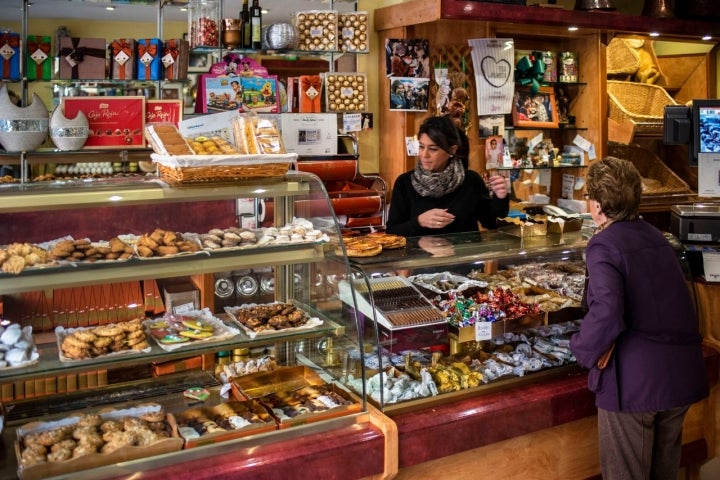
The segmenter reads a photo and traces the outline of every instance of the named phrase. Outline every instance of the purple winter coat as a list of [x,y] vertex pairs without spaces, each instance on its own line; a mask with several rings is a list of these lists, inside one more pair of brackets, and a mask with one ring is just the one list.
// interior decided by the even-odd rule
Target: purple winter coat
[[[698,402],[709,394],[695,307],[677,256],[668,241],[658,229],[643,220],[613,223],[590,239],[586,249],[586,262],[589,280],[586,293],[589,310],[583,319],[580,331],[571,338],[570,347],[579,364],[589,370],[588,388],[596,394],[596,406],[608,411],[633,413],[665,410]],[[597,369],[596,362],[614,341],[616,347],[605,370]]]

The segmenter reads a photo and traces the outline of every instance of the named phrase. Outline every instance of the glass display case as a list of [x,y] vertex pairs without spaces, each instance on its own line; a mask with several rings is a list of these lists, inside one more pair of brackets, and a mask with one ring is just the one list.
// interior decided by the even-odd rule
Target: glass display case
[[[280,368],[263,373],[272,374],[286,368],[301,371],[299,379],[266,378],[268,383],[316,378],[333,388],[352,405],[338,414],[292,422],[260,434],[197,447],[138,459],[122,466],[123,473],[182,462],[232,449],[300,437],[309,433],[354,424],[368,412],[362,392],[349,392],[339,383],[341,351],[358,348],[360,332],[352,309],[344,308],[339,296],[337,279],[351,277],[347,259],[335,250],[341,232],[322,182],[313,174],[289,172],[284,177],[252,179],[238,182],[175,185],[171,188],[155,180],[122,179],[3,185],[0,189],[0,242],[4,268],[0,274],[0,291],[5,331],[14,323],[30,331],[31,351],[23,363],[6,363],[0,370],[0,385],[5,409],[3,438],[6,446],[0,478],[17,478],[17,460],[14,448],[18,428],[32,421],[62,418],[76,412],[146,401],[160,403],[172,414],[189,407],[187,390],[197,387],[208,390],[214,402],[222,402],[221,394],[237,388],[237,383],[223,376],[224,366],[234,361],[269,359]],[[140,319],[147,334],[145,348],[75,355],[62,342],[67,334],[126,324]],[[209,315],[198,320],[214,324],[213,334],[206,340],[184,342],[181,348],[170,348],[152,333],[156,322],[172,316],[192,315],[193,307]],[[306,323],[273,327],[268,320],[262,328],[243,321],[241,307],[285,302],[306,315]],[[254,272],[265,295],[222,303],[224,287],[216,282],[226,272]],[[262,198],[273,205],[273,226],[241,230],[235,206],[238,198]],[[189,251],[142,256],[143,239],[159,230],[198,244]],[[60,244],[102,249],[119,238],[131,252],[124,258],[94,258],[59,254]],[[200,244],[209,235],[219,235],[223,231],[254,238],[250,242],[228,245]],[[73,478],[103,478],[117,475],[121,467],[108,465],[72,474]],[[23,248],[30,248],[41,257],[10,269],[7,259]],[[172,292],[177,279],[191,280],[190,301]]]
[[568,347],[569,335],[578,328],[582,315],[579,307],[584,285],[584,250],[591,228],[532,236],[502,227],[497,231],[408,238],[406,248],[386,251],[375,257],[350,258],[354,279],[341,282],[340,295],[350,310],[355,302],[363,332],[365,384],[349,375],[347,382],[351,388],[365,389],[368,400],[385,412],[395,413],[451,402],[464,398],[536,381],[540,378],[567,374],[578,369]]

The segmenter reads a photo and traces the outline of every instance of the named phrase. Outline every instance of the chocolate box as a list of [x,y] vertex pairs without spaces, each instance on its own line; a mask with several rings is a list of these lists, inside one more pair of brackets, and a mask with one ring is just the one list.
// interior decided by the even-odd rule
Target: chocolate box
[[32,80],[50,80],[52,76],[52,61],[51,36],[28,35],[27,39],[26,60],[27,79]]
[[298,109],[300,113],[321,113],[322,111],[321,105],[322,81],[322,77],[319,75],[302,75],[299,80]]
[[161,59],[162,55],[162,44],[160,40],[156,38],[137,39],[136,53],[137,55],[137,80],[158,80],[162,78],[163,68],[163,64]]
[[260,372],[243,376],[233,380],[232,387],[233,394],[240,400],[257,400],[272,412],[272,406],[267,403],[268,396],[284,392],[291,392],[308,387],[328,386],[332,392],[347,401],[347,405],[340,405],[322,411],[303,413],[290,418],[286,417],[279,417],[273,412],[280,429],[281,429],[357,413],[361,410],[360,400],[349,392],[334,384],[327,384],[317,373],[305,366],[296,366],[292,367],[284,367],[268,372]]
[[130,80],[135,78],[136,74],[136,42],[134,39],[120,38],[112,41],[108,47],[110,67],[110,75],[112,79],[119,80]]
[[145,120],[145,98],[141,96],[121,96],[117,97],[103,96],[95,96],[91,97],[63,97],[63,111],[68,118],[74,118],[81,110],[89,120],[89,136],[83,148],[87,149],[100,148],[145,148],[145,140],[143,132]]
[[346,72],[326,73],[325,76],[326,110],[331,113],[338,112],[361,112],[368,110],[367,85],[367,75],[363,73]]
[[164,78],[169,80],[182,79],[186,79],[188,74],[189,52],[189,45],[188,41],[181,39],[167,39],[163,44],[161,61],[164,69]]
[[20,37],[18,33],[4,32],[0,34],[0,79],[15,80],[20,79]]
[[75,79],[92,80],[105,79],[107,66],[106,57],[106,39],[98,38],[72,37],[62,37],[60,40],[59,63],[59,79]]

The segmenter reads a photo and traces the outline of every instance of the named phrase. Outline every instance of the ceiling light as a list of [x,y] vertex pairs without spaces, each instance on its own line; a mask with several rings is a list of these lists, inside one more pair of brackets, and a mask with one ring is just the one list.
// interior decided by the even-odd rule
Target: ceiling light
[[710,35],[705,35],[702,37],[702,41],[703,40],[707,41],[712,39],[712,36]]
[[660,33],[658,32],[651,32],[650,31],[649,36],[654,37],[659,37],[660,35]]
[[104,8],[108,11],[114,11],[115,9],[115,7],[113,6],[107,6]]
[[580,29],[576,26],[569,26],[568,29],[568,31],[577,31]]

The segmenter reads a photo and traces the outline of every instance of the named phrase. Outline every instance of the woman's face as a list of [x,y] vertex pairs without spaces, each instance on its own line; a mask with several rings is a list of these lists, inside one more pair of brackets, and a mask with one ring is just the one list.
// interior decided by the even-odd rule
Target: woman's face
[[[424,133],[419,136],[418,143],[419,151],[419,159],[423,169],[433,172],[439,172],[445,169],[449,161],[451,155],[435,144],[427,134]],[[457,147],[452,147],[453,154]]]

